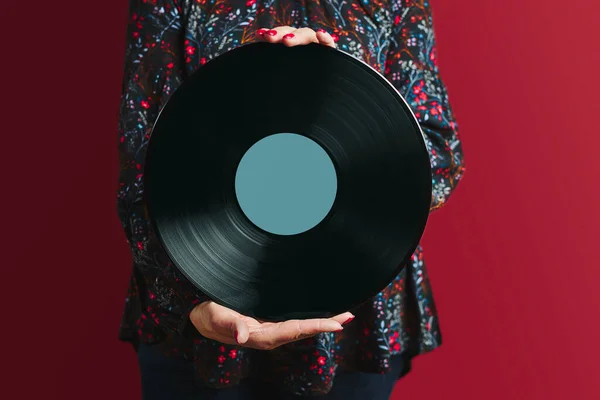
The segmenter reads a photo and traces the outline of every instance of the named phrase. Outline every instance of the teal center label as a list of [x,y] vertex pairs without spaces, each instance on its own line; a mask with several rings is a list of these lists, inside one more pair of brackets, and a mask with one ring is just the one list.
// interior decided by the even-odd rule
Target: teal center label
[[295,235],[309,230],[318,224],[326,217],[334,203],[337,191],[337,177],[335,167],[327,152],[316,142],[304,136],[291,133],[280,133],[263,138],[252,146],[243,156],[236,172],[235,181],[235,192],[241,209],[252,223],[266,232],[279,235]]

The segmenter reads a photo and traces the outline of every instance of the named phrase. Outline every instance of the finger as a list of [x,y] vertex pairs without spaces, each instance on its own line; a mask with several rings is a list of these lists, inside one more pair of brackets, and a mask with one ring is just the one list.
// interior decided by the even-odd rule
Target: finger
[[264,40],[265,33],[266,34],[269,30],[269,28],[260,28],[255,32],[255,36],[260,40]]
[[237,344],[242,345],[244,345],[248,340],[250,335],[248,325],[242,320],[237,318],[233,334],[233,337]]
[[281,331],[280,335],[284,337],[289,337],[290,339],[294,339],[292,329],[294,329],[303,336],[312,336],[320,333],[341,331],[343,329],[341,323],[333,319],[309,319],[307,320],[289,321],[284,323],[280,326]]
[[229,323],[227,328],[223,328],[222,325],[213,330],[203,335],[208,338],[225,344],[236,345],[244,345],[248,341],[249,335],[249,329],[246,323],[240,319],[236,319]]
[[194,315],[190,318],[198,330],[202,335],[214,340],[218,340],[224,343],[235,344],[239,341],[246,342],[248,337],[248,327],[240,314],[230,309],[213,302],[206,302],[196,307],[192,312]]
[[340,314],[330,318],[336,321],[341,324],[344,325],[352,321],[355,317],[352,313],[348,312],[347,312]]
[[319,29],[316,33],[316,37],[318,41],[319,44],[325,45],[334,48],[336,48],[336,44],[332,36],[328,33],[322,29]]
[[276,324],[270,325],[264,329],[260,329],[252,333],[247,344],[251,347],[266,350],[272,349],[288,343],[314,336],[320,333],[333,332],[337,332],[343,330],[342,326],[339,322],[332,319],[311,319],[307,320],[291,320]]
[[221,338],[227,338],[227,342],[241,344],[247,342],[249,335],[249,329],[247,325],[243,320],[242,315],[226,307],[215,304],[211,310],[210,309],[211,317],[210,326],[212,331]]
[[280,42],[284,35],[294,32],[296,29],[292,27],[286,26],[281,26],[271,29],[267,30],[262,37],[265,42],[275,43]]
[[304,45],[312,43],[318,43],[316,33],[312,29],[308,28],[301,28],[294,31],[295,32],[285,34],[282,38],[282,43],[289,47],[300,45]]

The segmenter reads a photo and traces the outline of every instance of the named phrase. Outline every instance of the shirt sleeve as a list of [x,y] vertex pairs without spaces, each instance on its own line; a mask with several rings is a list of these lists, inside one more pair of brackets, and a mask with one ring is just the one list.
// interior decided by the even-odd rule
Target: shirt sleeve
[[419,122],[425,136],[432,169],[432,198],[430,211],[437,209],[446,203],[463,175],[464,171],[463,153],[457,125],[449,102],[446,88],[440,76],[437,60],[436,45],[431,8],[429,0],[396,0],[393,10],[394,16],[390,46],[383,74],[396,88],[409,104]]
[[184,66],[184,45],[181,31],[182,11],[180,3],[173,0],[129,0],[129,8],[120,109],[119,132],[120,181],[118,195],[118,204],[124,207],[139,204],[143,201],[143,168],[146,151],[152,128],[161,108],[166,102],[168,98],[183,80]]
[[[132,232],[136,230],[136,226],[129,226],[133,213],[140,214],[143,207],[143,169],[146,150],[152,129],[160,111],[170,96],[183,80],[189,50],[186,45],[182,24],[190,6],[183,0],[129,0],[127,31],[120,111],[119,134],[120,172],[118,196],[118,206],[124,228],[131,246]],[[191,335],[194,330],[189,327],[189,315],[194,306],[203,301],[208,300],[207,296],[195,288],[179,271],[174,268],[171,282],[176,289],[180,304],[176,313],[156,315],[162,325],[185,336]],[[132,245],[144,248],[143,241]]]

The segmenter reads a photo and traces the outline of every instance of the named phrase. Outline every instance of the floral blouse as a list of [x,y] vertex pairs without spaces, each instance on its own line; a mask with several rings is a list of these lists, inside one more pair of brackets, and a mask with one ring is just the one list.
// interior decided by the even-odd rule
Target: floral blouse
[[367,303],[352,311],[357,318],[341,332],[324,334],[269,351],[259,351],[219,343],[200,336],[190,325],[188,315],[193,306],[206,299],[174,266],[161,247],[147,217],[143,196],[144,157],[152,127],[162,106],[182,81],[208,61],[234,48],[254,41],[257,29],[285,25],[325,30],[332,35],[340,50],[364,61],[384,75],[409,102],[425,133],[433,174],[432,211],[444,205],[463,174],[463,156],[456,123],[448,101],[446,89],[439,75],[430,3],[424,0],[130,0],[126,50],[118,135],[120,174],[117,196],[118,213],[133,255],[132,273],[120,330],[120,339],[135,344],[144,343],[159,346],[166,355],[184,358],[194,363],[198,382],[213,387],[225,387],[239,383],[241,379],[251,376],[271,382],[282,390],[302,395],[324,394],[330,391],[338,365],[349,371],[384,373],[390,369],[390,356],[401,354],[408,360],[418,354],[433,350],[441,344],[439,323],[421,247],[417,249],[410,262],[389,286]]

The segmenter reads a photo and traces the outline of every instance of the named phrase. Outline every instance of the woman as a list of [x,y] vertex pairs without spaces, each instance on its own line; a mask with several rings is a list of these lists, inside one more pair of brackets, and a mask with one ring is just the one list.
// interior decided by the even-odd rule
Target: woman
[[[438,73],[430,4],[422,0],[278,0],[131,0],[119,136],[121,164],[118,204],[119,214],[133,254],[133,269],[119,338],[135,344],[140,364],[144,399],[230,399],[295,398],[312,395],[324,399],[388,399],[396,380],[408,372],[411,358],[439,347],[441,339],[436,312],[420,246],[409,264],[391,284],[371,301],[347,313],[325,320],[287,321],[281,324],[262,324],[211,302],[182,276],[164,253],[149,223],[142,197],[142,182],[145,152],[152,126],[162,106],[181,82],[208,61],[238,46],[255,41],[264,41],[294,46],[315,43],[335,47],[364,61],[382,73],[409,102],[426,135],[433,171],[432,211],[443,205],[462,176],[463,170],[461,145],[445,89]],[[245,101],[262,101],[249,96]]]

